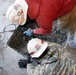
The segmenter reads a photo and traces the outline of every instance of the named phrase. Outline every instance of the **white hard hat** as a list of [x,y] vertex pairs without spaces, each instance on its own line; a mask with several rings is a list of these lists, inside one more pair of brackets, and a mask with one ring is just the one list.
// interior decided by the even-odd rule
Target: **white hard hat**
[[67,42],[71,48],[76,48],[76,32],[72,35],[69,33],[68,32]]
[[38,38],[33,38],[35,39],[32,39],[28,42],[27,47],[28,52],[31,56],[33,58],[38,58],[41,54],[42,56],[42,54],[46,49],[48,45],[48,43]]
[[24,23],[26,23],[27,18],[27,14],[28,6],[25,0],[16,0],[14,4],[11,5],[8,9],[6,14],[7,18],[11,23],[15,24],[16,23],[17,24],[24,25]]

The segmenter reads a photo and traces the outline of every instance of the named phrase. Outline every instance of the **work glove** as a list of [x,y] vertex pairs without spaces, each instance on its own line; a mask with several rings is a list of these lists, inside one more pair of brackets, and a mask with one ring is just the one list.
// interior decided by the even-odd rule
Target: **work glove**
[[25,59],[20,59],[18,62],[19,67],[22,68],[27,68],[27,64],[30,64],[31,63],[30,59],[30,55],[26,52],[25,55]]
[[18,61],[19,68],[27,68],[27,64],[31,63],[29,60],[21,59]]
[[28,36],[31,37],[33,36],[33,33],[31,28],[27,29],[29,30],[23,32],[23,34]]
[[72,34],[68,33],[67,41],[70,47],[72,48],[76,48],[76,42],[75,35],[70,35]]

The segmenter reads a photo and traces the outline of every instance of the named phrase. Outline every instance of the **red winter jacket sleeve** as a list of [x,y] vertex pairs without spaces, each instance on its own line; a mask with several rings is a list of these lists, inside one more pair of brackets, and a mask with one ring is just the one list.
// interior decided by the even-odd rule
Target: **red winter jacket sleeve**
[[[35,19],[40,28],[36,29],[33,30],[33,33],[36,34],[49,34],[52,30],[52,22],[56,17],[56,9],[54,5],[54,1],[52,0],[53,1],[49,0],[26,0],[28,4],[29,8],[28,9],[28,14],[31,20]],[[48,4],[48,5],[47,6],[47,4]],[[52,7],[51,8],[51,6],[52,6]],[[53,9],[53,7],[54,7],[54,8]]]
[[36,34],[50,34],[48,33],[52,32],[52,21],[50,21],[49,25],[48,23],[46,28],[46,26],[39,27],[41,28],[33,29],[33,33]]
[[33,33],[36,34],[49,34],[52,30],[52,28],[46,29],[40,28],[36,28],[38,29],[33,29]]

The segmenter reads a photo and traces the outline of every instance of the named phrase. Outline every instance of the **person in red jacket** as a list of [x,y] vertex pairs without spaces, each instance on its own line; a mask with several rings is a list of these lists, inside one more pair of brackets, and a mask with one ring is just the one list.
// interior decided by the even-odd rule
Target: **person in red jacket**
[[73,8],[74,10],[76,7],[75,8],[76,4],[76,0],[17,0],[8,8],[7,15],[8,20],[12,23],[15,23],[20,25],[24,25],[26,23],[27,17],[27,13],[28,15],[32,21],[33,20],[35,19],[40,28],[35,29],[31,30],[28,30],[23,33],[29,36],[32,36],[34,34],[42,34],[40,35],[44,34],[48,34],[51,33],[52,29],[52,24],[55,19],[58,18],[58,22],[61,27],[64,28],[68,27],[70,24],[74,19],[72,15],[73,14],[74,14],[75,10],[73,13]]

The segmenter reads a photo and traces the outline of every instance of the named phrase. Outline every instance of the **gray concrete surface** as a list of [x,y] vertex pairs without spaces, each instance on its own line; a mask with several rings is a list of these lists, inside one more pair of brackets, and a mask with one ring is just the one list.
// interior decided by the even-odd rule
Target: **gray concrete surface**
[[[5,32],[5,38],[4,37],[4,33],[0,33],[0,39],[4,39],[3,38],[5,39],[3,41],[0,41],[0,75],[27,75],[26,70],[27,69],[21,69],[19,68],[17,62],[18,64],[18,60],[21,58],[25,58],[23,56],[18,53],[14,50],[9,47],[8,47],[6,43],[9,38],[12,34],[11,32],[7,32],[6,34]],[[7,8],[16,0],[0,0],[0,32],[2,32],[4,27],[10,24],[7,20],[6,18],[6,14]],[[14,29],[14,26],[10,26],[6,28],[6,32],[7,31],[11,29]]]

